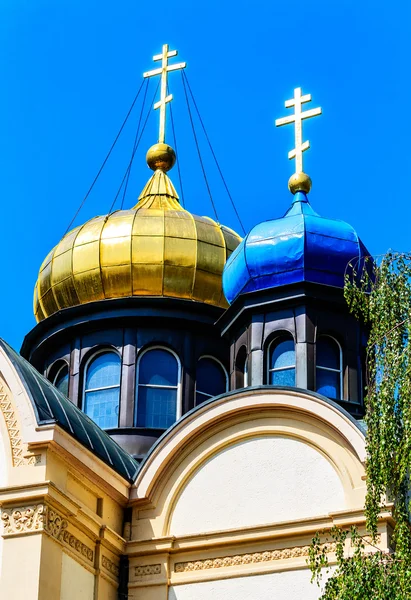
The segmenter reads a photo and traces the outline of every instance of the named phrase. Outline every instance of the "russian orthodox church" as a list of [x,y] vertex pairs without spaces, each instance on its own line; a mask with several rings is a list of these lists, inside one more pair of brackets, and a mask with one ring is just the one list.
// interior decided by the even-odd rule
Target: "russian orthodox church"
[[[259,223],[244,237],[208,217],[195,216],[183,208],[168,174],[177,159],[174,150],[164,142],[168,72],[186,65],[168,63],[176,53],[164,45],[162,54],[153,57],[163,65],[145,76],[161,75],[160,141],[148,151],[147,162],[153,173],[133,208],[97,217],[68,232],[42,263],[33,295],[37,325],[27,334],[19,355],[4,341],[0,341],[0,496],[2,537],[0,543],[0,597],[16,600],[204,600],[210,597],[241,600],[308,600],[318,598],[321,590],[311,582],[306,560],[312,536],[321,530],[323,547],[333,563],[333,546],[325,535],[334,525],[365,527],[365,440],[361,422],[364,411],[363,365],[367,331],[350,313],[342,294],[348,265],[362,261],[368,252],[351,225],[319,216],[309,202],[311,180],[302,170],[302,155],[310,144],[302,140],[302,120],[320,114],[321,109],[301,110],[312,99],[298,88],[285,106],[295,111],[276,124],[294,123],[296,173],[290,178],[290,207],[284,216]],[[379,544],[387,549],[391,523],[388,511],[379,523]]]

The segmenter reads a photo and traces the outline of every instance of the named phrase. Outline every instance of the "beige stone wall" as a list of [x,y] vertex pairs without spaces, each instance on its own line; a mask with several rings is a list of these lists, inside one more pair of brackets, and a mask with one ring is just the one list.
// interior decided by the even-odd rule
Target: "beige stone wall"
[[77,600],[89,600],[94,597],[95,578],[91,572],[83,567],[63,551],[62,558],[61,573],[61,583],[60,600],[73,600],[74,597]]
[[0,597],[21,600],[117,600],[120,556],[124,554],[126,542],[123,537],[123,513],[129,497],[129,484],[68,434],[55,425],[38,428],[30,402],[10,365],[1,363],[0,390],[0,502],[2,535],[0,549]]
[[[328,403],[303,392],[282,392],[274,390],[253,392],[246,391],[202,407],[176,425],[155,449],[141,469],[131,496],[133,507],[132,539],[126,546],[130,561],[129,582],[129,597],[141,600],[187,600],[193,598],[259,599],[272,598],[275,589],[279,599],[292,600],[318,598],[319,590],[310,584],[310,573],[306,564],[311,539],[316,532],[330,530],[333,525],[348,526],[355,524],[363,531],[365,490],[364,472],[365,448],[364,437],[352,420]],[[386,548],[388,544],[389,514],[388,510],[380,526],[380,546]],[[333,546],[324,534],[322,542],[332,564],[335,559]]]

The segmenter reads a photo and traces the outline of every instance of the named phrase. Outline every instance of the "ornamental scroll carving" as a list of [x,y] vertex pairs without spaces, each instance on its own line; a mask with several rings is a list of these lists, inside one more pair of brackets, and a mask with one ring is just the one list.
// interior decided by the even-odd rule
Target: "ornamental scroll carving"
[[34,533],[38,531],[44,531],[59,542],[80,554],[87,560],[93,563],[94,558],[94,554],[93,550],[79,540],[67,530],[68,525],[68,521],[61,516],[55,509],[45,504],[39,504],[35,505],[8,509],[3,509],[0,516],[4,526],[4,536],[13,536],[25,533]]
[[135,567],[135,576],[141,577],[142,576],[156,575],[161,573],[161,564],[154,564],[152,565],[140,565]]
[[[206,569],[210,569],[252,564],[299,557],[308,557],[310,546],[302,546],[276,550],[243,554],[188,562],[175,563],[175,572],[179,573]],[[321,546],[327,553],[334,552],[336,548],[336,543],[326,543]]]
[[102,558],[102,566],[109,572],[116,577],[118,577],[120,571],[118,566],[107,557],[103,555]]
[[28,466],[39,464],[42,456],[32,456],[28,457],[24,456],[24,449],[18,424],[18,419],[16,415],[14,406],[3,384],[0,379],[0,409],[3,415],[6,425],[9,437],[11,449],[13,467]]
[[45,520],[46,506],[42,504],[16,508],[8,510],[2,510],[1,517],[4,527],[4,534],[9,535],[32,532],[41,531],[45,529]]

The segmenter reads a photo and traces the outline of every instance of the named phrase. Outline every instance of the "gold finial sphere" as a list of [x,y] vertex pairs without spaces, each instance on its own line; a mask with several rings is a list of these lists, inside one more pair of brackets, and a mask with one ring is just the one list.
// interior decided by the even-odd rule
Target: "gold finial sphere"
[[150,168],[155,172],[158,168],[164,172],[169,171],[174,165],[176,161],[176,155],[174,149],[170,146],[164,143],[157,143],[150,148],[147,153],[146,158],[147,163]]
[[289,189],[293,195],[300,191],[307,194],[311,191],[312,183],[311,179],[305,172],[301,172],[295,173],[290,177],[288,184]]

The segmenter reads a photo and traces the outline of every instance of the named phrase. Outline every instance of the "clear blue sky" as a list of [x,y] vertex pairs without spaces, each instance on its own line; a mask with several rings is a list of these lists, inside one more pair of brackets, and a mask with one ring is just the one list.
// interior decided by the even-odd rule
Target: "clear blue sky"
[[[32,294],[39,266],[50,249],[59,241],[95,175],[139,87],[143,71],[153,68],[152,58],[166,41],[180,52],[177,60],[188,61],[187,73],[214,148],[247,231],[257,222],[282,215],[292,200],[286,185],[293,168],[286,155],[293,146],[293,127],[274,128],[274,119],[288,114],[283,105],[297,85],[313,95],[312,107],[322,105],[324,115],[311,120],[304,128],[305,139],[310,138],[311,148],[305,155],[305,169],[314,180],[310,201],[319,214],[351,222],[373,255],[389,249],[411,250],[410,231],[411,214],[410,187],[406,182],[411,175],[411,79],[409,75],[411,20],[410,1],[329,0],[281,2],[274,0],[149,3],[132,0],[2,0],[0,8],[0,158],[1,258],[0,335],[18,350],[25,334],[33,327]],[[180,74],[171,77],[180,164],[187,208],[197,214],[213,216],[199,165],[187,115]],[[139,113],[138,106],[109,164],[75,224],[108,211],[128,162]],[[150,174],[143,158],[148,147],[155,142],[158,117],[153,111],[136,157],[125,206],[131,208]],[[203,140],[204,158],[221,223],[240,229]],[[176,167],[170,175],[179,190]],[[154,93],[155,84],[150,82],[149,97]]]

